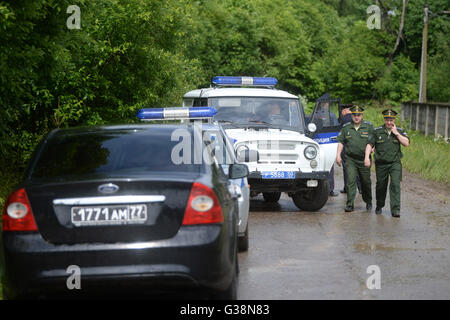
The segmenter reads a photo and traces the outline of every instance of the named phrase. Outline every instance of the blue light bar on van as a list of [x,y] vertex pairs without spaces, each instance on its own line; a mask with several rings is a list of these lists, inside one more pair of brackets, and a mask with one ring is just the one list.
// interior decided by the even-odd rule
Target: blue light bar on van
[[216,85],[227,86],[275,86],[278,82],[276,78],[270,77],[253,77],[221,76],[217,76],[212,79],[212,83]]
[[189,108],[183,107],[176,107],[174,108],[154,108],[140,109],[136,114],[137,117],[142,120],[171,120],[194,119],[211,118],[217,113],[216,109],[209,107],[193,107]]

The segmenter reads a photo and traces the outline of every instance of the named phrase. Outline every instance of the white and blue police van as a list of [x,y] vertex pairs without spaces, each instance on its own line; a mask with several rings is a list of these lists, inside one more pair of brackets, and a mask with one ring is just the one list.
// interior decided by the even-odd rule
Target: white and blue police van
[[323,100],[317,103],[314,111],[310,118],[310,123],[306,122],[303,107],[298,97],[282,90],[274,89],[278,79],[265,77],[232,77],[221,76],[213,78],[211,87],[193,90],[183,96],[183,107],[214,107],[217,111],[212,120],[221,125],[232,142],[239,161],[246,164],[250,172],[248,180],[252,197],[262,193],[266,202],[278,202],[282,192],[287,193],[299,209],[309,211],[316,211],[322,208],[327,201],[329,193],[329,176],[336,157],[337,145],[336,137],[339,128],[327,119]]

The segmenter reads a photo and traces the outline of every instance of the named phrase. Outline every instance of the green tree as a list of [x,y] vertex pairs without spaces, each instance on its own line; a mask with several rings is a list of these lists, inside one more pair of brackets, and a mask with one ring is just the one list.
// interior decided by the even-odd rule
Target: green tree
[[450,66],[450,41],[448,35],[440,33],[436,35],[436,53],[428,59],[427,86],[427,94],[428,100],[433,101],[450,102],[450,78],[449,74]]
[[32,1],[20,0],[0,5],[0,40],[2,47],[0,54],[0,102],[2,106],[0,122],[0,143],[2,160],[12,159],[22,166],[40,138],[51,129],[56,127],[113,122],[134,121],[134,112],[141,106],[158,106],[174,104],[180,95],[199,79],[195,71],[199,65],[197,61],[188,59],[185,53],[185,24],[189,22],[187,12],[191,7],[190,1],[141,1],[137,0],[123,1],[116,0],[88,1],[82,0],[77,2],[81,12],[81,30],[69,30],[66,25],[67,15],[66,8],[73,3],[64,0]]

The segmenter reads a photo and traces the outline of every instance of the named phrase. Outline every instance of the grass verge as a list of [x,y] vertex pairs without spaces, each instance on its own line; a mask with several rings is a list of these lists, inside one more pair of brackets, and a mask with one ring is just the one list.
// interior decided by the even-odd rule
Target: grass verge
[[410,133],[411,145],[403,150],[404,157],[402,162],[404,166],[409,172],[417,174],[426,179],[450,184],[450,145],[441,139],[434,141],[434,137],[426,137],[421,133],[413,131]]

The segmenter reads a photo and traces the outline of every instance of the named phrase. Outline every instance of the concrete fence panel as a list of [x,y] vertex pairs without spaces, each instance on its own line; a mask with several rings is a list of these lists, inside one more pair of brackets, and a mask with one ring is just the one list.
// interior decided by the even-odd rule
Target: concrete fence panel
[[401,105],[401,117],[402,121],[408,123],[410,129],[422,132],[426,135],[434,135],[435,138],[444,138],[447,142],[450,135],[449,120],[449,115],[450,103],[421,103],[410,101],[412,102],[406,102]]

